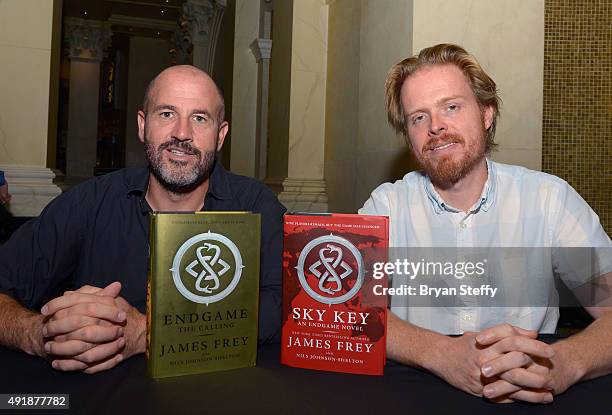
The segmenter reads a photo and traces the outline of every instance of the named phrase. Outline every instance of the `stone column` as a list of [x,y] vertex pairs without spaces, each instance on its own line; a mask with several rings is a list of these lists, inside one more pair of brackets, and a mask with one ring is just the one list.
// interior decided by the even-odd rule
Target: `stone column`
[[326,96],[328,21],[329,6],[325,0],[301,0],[293,2],[293,18],[291,48],[291,80],[287,176],[282,184],[283,189],[278,198],[291,211],[325,212],[329,208],[324,173],[326,110]]
[[[266,179],[268,122],[268,110],[270,71],[270,63],[272,44],[272,40],[269,38],[270,32],[268,28],[266,38],[259,38],[254,40],[250,47],[259,65],[258,82],[258,94],[257,99],[258,105],[257,116],[255,173],[257,178],[261,180]],[[266,27],[270,28],[270,13],[266,11],[265,15]]]
[[0,102],[0,170],[4,171],[9,185],[9,190],[13,197],[11,201],[6,207],[13,215],[23,217],[37,216],[46,205],[62,191],[53,184],[54,173],[47,166],[48,146],[53,145],[49,140],[49,113],[50,105],[57,105],[50,97],[50,87],[53,82],[51,76],[55,53],[59,53],[53,42],[53,35],[61,32],[61,2],[55,1],[22,0],[10,2],[0,2],[0,57],[0,89],[3,98]]
[[257,122],[258,110],[258,64],[254,58],[250,47],[255,39],[261,37],[259,32],[260,12],[260,2],[255,0],[236,0],[235,6],[234,45],[232,101],[232,124],[230,128],[231,139],[230,168],[235,173],[258,178],[257,165],[257,136],[258,126]]
[[75,184],[92,177],[96,161],[97,144],[100,65],[106,48],[110,45],[112,34],[110,23],[76,18],[66,18],[64,27],[65,41],[70,62],[69,107],[66,164],[66,176],[65,180],[67,184]]
[[183,25],[191,37],[193,48],[193,65],[211,74],[212,72],[217,40],[222,19],[226,6],[226,0],[188,0],[183,6]]

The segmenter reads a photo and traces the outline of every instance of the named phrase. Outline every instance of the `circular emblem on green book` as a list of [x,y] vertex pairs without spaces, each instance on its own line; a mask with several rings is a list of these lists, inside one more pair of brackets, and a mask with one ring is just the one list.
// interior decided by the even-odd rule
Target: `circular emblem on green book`
[[313,239],[301,251],[296,268],[300,283],[308,295],[320,302],[326,304],[338,304],[350,300],[359,292],[364,280],[364,266],[361,253],[351,242],[344,238],[331,234]]
[[178,250],[174,257],[171,270],[174,283],[179,292],[186,298],[194,302],[204,304],[210,304],[221,300],[228,296],[236,287],[240,280],[243,266],[240,252],[237,246],[226,236],[208,231],[194,236],[185,241]]

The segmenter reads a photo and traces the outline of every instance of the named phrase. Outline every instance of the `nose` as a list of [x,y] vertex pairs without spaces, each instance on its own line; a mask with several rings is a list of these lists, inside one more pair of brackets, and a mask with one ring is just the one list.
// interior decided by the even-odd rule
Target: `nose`
[[173,134],[174,138],[179,139],[177,140],[184,141],[191,140],[191,129],[189,119],[185,117],[179,117],[174,126]]
[[445,122],[441,116],[432,114],[430,117],[429,134],[431,136],[438,136],[447,131],[447,127]]

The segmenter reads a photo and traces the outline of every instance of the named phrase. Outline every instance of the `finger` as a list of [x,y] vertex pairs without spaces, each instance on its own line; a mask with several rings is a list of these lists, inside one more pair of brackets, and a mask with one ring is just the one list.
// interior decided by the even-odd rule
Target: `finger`
[[85,285],[74,291],[68,291],[64,293],[68,295],[71,294],[79,293],[90,294],[95,294],[102,290],[102,288],[88,285]]
[[527,366],[527,369],[535,373],[545,374],[549,374],[550,372],[550,368],[537,362],[532,363],[532,364]]
[[[87,317],[96,318],[95,316],[91,316],[87,315],[88,311],[86,307],[84,308],[82,304],[78,304],[72,307],[63,308],[50,316],[47,320],[47,322],[59,321],[65,319],[76,316],[80,316]],[[106,320],[99,320],[99,318],[97,323],[90,323],[93,324],[105,324],[109,325],[114,324]],[[113,320],[112,315],[114,313],[110,313],[107,318],[109,320]],[[116,307],[117,310],[121,310],[117,304]]]
[[542,389],[546,389],[550,390],[554,389],[554,383],[551,374],[540,374],[529,371],[523,368],[518,368],[507,371],[500,375],[503,380],[523,388]]
[[489,399],[495,399],[502,396],[508,395],[517,391],[521,390],[521,387],[508,382],[504,380],[498,380],[484,386],[483,391],[483,396]]
[[548,391],[543,392],[535,391],[521,390],[508,395],[509,398],[522,401],[534,403],[551,403],[553,400],[553,394]]
[[66,334],[84,327],[97,324],[97,318],[81,315],[72,315],[65,318],[54,320],[49,320],[43,327],[43,337],[53,337],[57,335]]
[[70,341],[63,342],[49,341],[44,344],[44,348],[47,353],[52,355],[64,357],[74,357],[81,354],[85,353],[89,350],[96,346],[96,344],[75,340],[68,340]]
[[109,296],[115,298],[118,296],[121,290],[122,286],[120,282],[117,281],[110,284],[103,288],[102,292],[97,294]]
[[524,369],[514,369],[504,373],[500,379],[484,386],[482,395],[489,399],[492,399],[509,395],[522,389],[536,389],[542,392],[546,392],[548,390],[552,390],[553,383],[551,377],[537,374],[528,371]]
[[60,310],[75,306],[78,304],[86,304],[86,307],[91,307],[91,309],[85,309],[84,315],[94,314],[97,312],[96,305],[103,305],[107,307],[111,307],[115,309],[115,315],[108,318],[106,318],[112,321],[121,322],[125,319],[125,313],[117,309],[114,298],[106,296],[100,296],[91,294],[79,293],[74,293],[71,295],[65,295],[52,300],[41,309],[41,313],[48,316],[53,314]]
[[54,369],[64,371],[73,371],[82,370],[87,368],[87,364],[73,359],[54,359],[51,364]]
[[74,292],[89,294],[102,295],[109,296],[114,298],[118,296],[120,292],[122,287],[120,282],[117,281],[110,284],[103,288],[87,285],[83,286]]
[[519,335],[535,339],[538,335],[537,331],[527,330],[505,323],[503,324],[497,325],[486,329],[480,332],[476,337],[477,342],[482,345],[489,345],[497,342],[506,337]]
[[485,363],[480,370],[485,377],[492,377],[512,369],[527,366],[533,362],[530,356],[524,353],[516,351],[512,351],[504,354]]
[[[123,326],[114,325],[104,320],[99,320],[96,324],[91,326],[87,326],[68,333],[54,336],[53,340],[57,342],[63,342],[69,340],[79,340],[98,343],[111,341],[123,335],[124,331]],[[89,330],[96,327],[98,328],[95,330]]]
[[118,354],[112,357],[101,363],[88,367],[84,372],[88,374],[93,374],[101,371],[110,369],[120,363],[123,359],[123,354]]
[[46,337],[64,334],[74,331],[86,326],[108,326],[104,324],[100,324],[101,320],[108,320],[120,324],[125,321],[126,315],[123,311],[117,308],[98,304],[88,303],[86,304],[80,304],[71,308],[72,312],[65,318],[51,319],[43,326],[43,336]]
[[[78,340],[93,343],[104,343],[113,341],[122,336],[124,331],[123,326],[101,326],[95,325],[93,326],[87,326],[69,333],[65,336],[63,341]],[[54,340],[58,342],[61,340],[56,337]]]
[[125,337],[121,337],[116,340],[112,342],[98,345],[83,353],[79,355],[74,356],[74,359],[81,361],[90,365],[93,363],[103,361],[116,354],[125,346]]
[[499,353],[505,353],[513,351],[519,351],[530,355],[548,359],[554,356],[554,350],[550,345],[534,339],[520,336],[514,336],[510,337],[507,337],[488,347]]

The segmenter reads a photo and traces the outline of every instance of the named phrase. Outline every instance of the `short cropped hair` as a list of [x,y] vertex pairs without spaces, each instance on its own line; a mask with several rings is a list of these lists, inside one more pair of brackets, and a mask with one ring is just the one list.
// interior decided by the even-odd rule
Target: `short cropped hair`
[[[196,67],[191,67],[195,70],[201,72],[211,79],[215,87],[217,92],[220,99],[220,106],[217,118],[218,124],[221,124],[225,119],[225,104],[224,97],[223,93],[221,89],[214,79],[206,72]],[[147,114],[151,91],[152,91],[159,74],[155,78],[150,81],[145,90],[141,108],[144,113]]]
[[497,120],[499,115],[501,101],[495,83],[485,72],[475,58],[460,46],[452,44],[439,44],[422,50],[419,54],[405,59],[393,66],[389,72],[385,85],[385,105],[387,113],[388,121],[394,130],[408,138],[408,131],[403,107],[401,101],[401,89],[407,78],[422,68],[437,65],[454,65],[460,69],[466,77],[479,104],[482,109],[489,106],[493,109],[493,119],[491,125],[487,130],[486,137],[486,149],[487,153],[494,149],[497,145],[494,141]]

